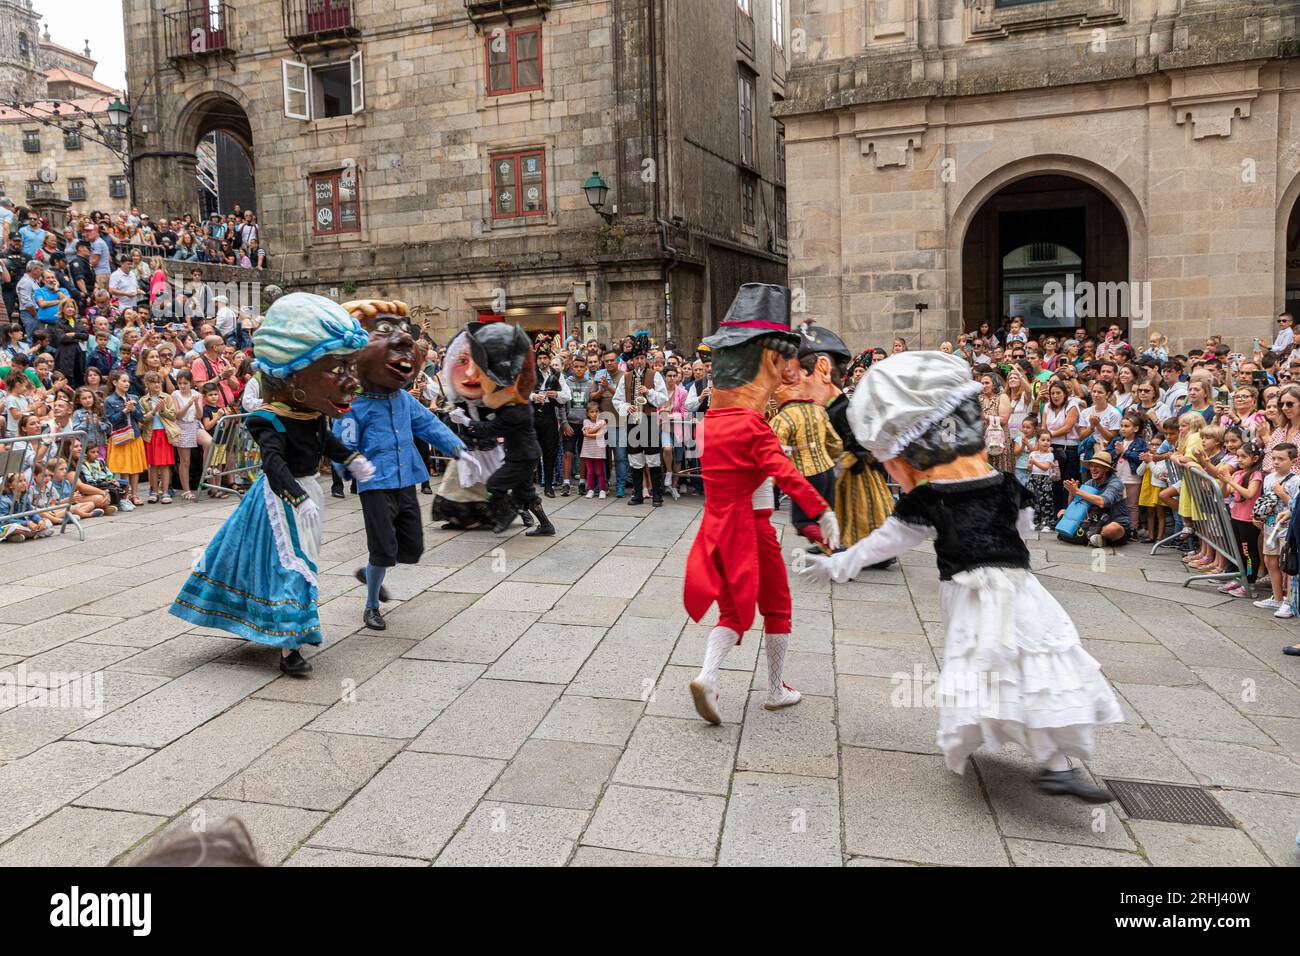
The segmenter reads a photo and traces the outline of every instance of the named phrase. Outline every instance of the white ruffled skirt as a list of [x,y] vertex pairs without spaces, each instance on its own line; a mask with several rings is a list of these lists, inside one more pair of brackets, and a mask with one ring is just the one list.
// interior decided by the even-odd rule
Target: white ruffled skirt
[[938,696],[940,715],[938,742],[949,769],[962,774],[967,757],[982,746],[995,752],[1010,741],[1020,745],[1041,764],[1058,752],[1087,760],[1092,755],[1094,726],[1124,721],[1122,711],[1096,660],[1082,646],[1076,629],[1068,614],[1030,571],[985,566],[956,575],[953,580],[940,582],[940,601],[946,636]]

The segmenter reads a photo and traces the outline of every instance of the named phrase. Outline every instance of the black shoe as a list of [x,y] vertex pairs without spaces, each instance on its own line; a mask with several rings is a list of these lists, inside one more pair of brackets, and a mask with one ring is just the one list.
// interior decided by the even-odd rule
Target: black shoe
[[296,677],[305,676],[313,670],[311,663],[306,660],[296,648],[288,656],[280,655],[280,670],[287,675]]
[[523,525],[527,528],[531,528],[534,523],[533,518],[530,512],[526,510],[520,510],[518,515]]
[[1062,771],[1041,770],[1037,779],[1038,788],[1043,792],[1052,795],[1071,795],[1091,803],[1104,803],[1112,801],[1114,797],[1110,792],[1091,783],[1076,768]]
[[868,567],[869,569],[876,570],[886,570],[896,562],[896,558],[891,558]]
[[345,498],[345,493],[343,484],[341,481],[337,481],[331,484],[331,496],[340,499]]
[[426,482],[421,485],[421,492],[426,495],[433,495],[433,490],[429,482]]
[[556,498],[555,492],[553,487],[549,485],[544,487],[544,493],[546,497],[551,498]]
[[382,631],[386,629],[386,623],[379,609],[375,608],[366,608],[363,614],[363,622],[366,628],[371,630]]
[[[358,568],[355,572],[355,577],[361,583],[368,586],[367,576],[364,568]],[[388,602],[390,599],[389,593],[384,585],[381,584],[379,596],[382,602]]]
[[545,512],[540,502],[531,506],[530,510],[537,520],[537,526],[525,532],[525,537],[550,536],[554,536],[556,531]]
[[1283,648],[1283,654],[1291,656],[1296,656],[1300,657],[1300,645],[1288,645]]
[[566,497],[570,496],[571,490],[570,484],[566,481],[562,486],[560,494],[562,497]]
[[644,497],[635,494],[628,500],[628,504],[632,506],[636,506],[640,505],[644,503]]
[[505,534],[513,524],[516,516],[516,509],[510,495],[489,499],[488,507],[493,519],[492,531],[497,534]]

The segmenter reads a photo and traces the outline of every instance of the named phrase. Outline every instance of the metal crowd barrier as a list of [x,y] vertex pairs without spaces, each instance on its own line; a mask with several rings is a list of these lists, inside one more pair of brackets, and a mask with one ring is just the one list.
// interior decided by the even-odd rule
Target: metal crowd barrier
[[[1183,517],[1184,529],[1190,528],[1197,538],[1210,546],[1233,569],[1215,573],[1190,574],[1182,584],[1185,588],[1195,581],[1213,581],[1236,578],[1242,586],[1249,589],[1245,556],[1237,542],[1225,495],[1217,480],[1198,467],[1177,465],[1171,459],[1167,461],[1170,484],[1178,483],[1181,506],[1184,495],[1190,495],[1195,516]],[[1171,546],[1183,532],[1176,532],[1153,544],[1152,551],[1153,556],[1162,547]]]
[[[70,430],[62,432],[32,436],[0,439],[0,480],[6,483],[10,475],[27,473],[29,467],[38,462],[44,463],[57,458],[68,460],[70,447],[74,440],[80,440],[83,455],[87,453],[86,432],[82,430]],[[38,508],[2,516],[3,523],[10,523],[17,519],[28,518],[62,509],[64,513],[59,525],[61,535],[71,525],[77,529],[81,541],[85,540],[84,528],[79,523],[73,524],[71,510],[73,501],[69,499]],[[34,452],[29,462],[28,452]]]
[[[225,415],[218,421],[210,443],[205,447],[199,489],[241,495],[261,472],[260,448],[245,428],[248,413]],[[229,484],[223,483],[223,479],[231,479]]]

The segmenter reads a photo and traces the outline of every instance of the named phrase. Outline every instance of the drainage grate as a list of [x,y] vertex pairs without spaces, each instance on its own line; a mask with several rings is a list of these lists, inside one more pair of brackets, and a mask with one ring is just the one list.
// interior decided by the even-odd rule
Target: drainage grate
[[1106,779],[1106,784],[1119,801],[1128,815],[1133,818],[1178,823],[1230,828],[1236,827],[1219,806],[1204,790],[1194,787]]

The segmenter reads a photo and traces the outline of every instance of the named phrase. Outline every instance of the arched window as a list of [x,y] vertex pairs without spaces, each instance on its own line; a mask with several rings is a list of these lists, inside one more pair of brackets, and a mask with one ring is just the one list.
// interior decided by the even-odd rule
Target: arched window
[[18,36],[19,55],[25,59],[29,57],[29,43],[27,35],[21,31]]

